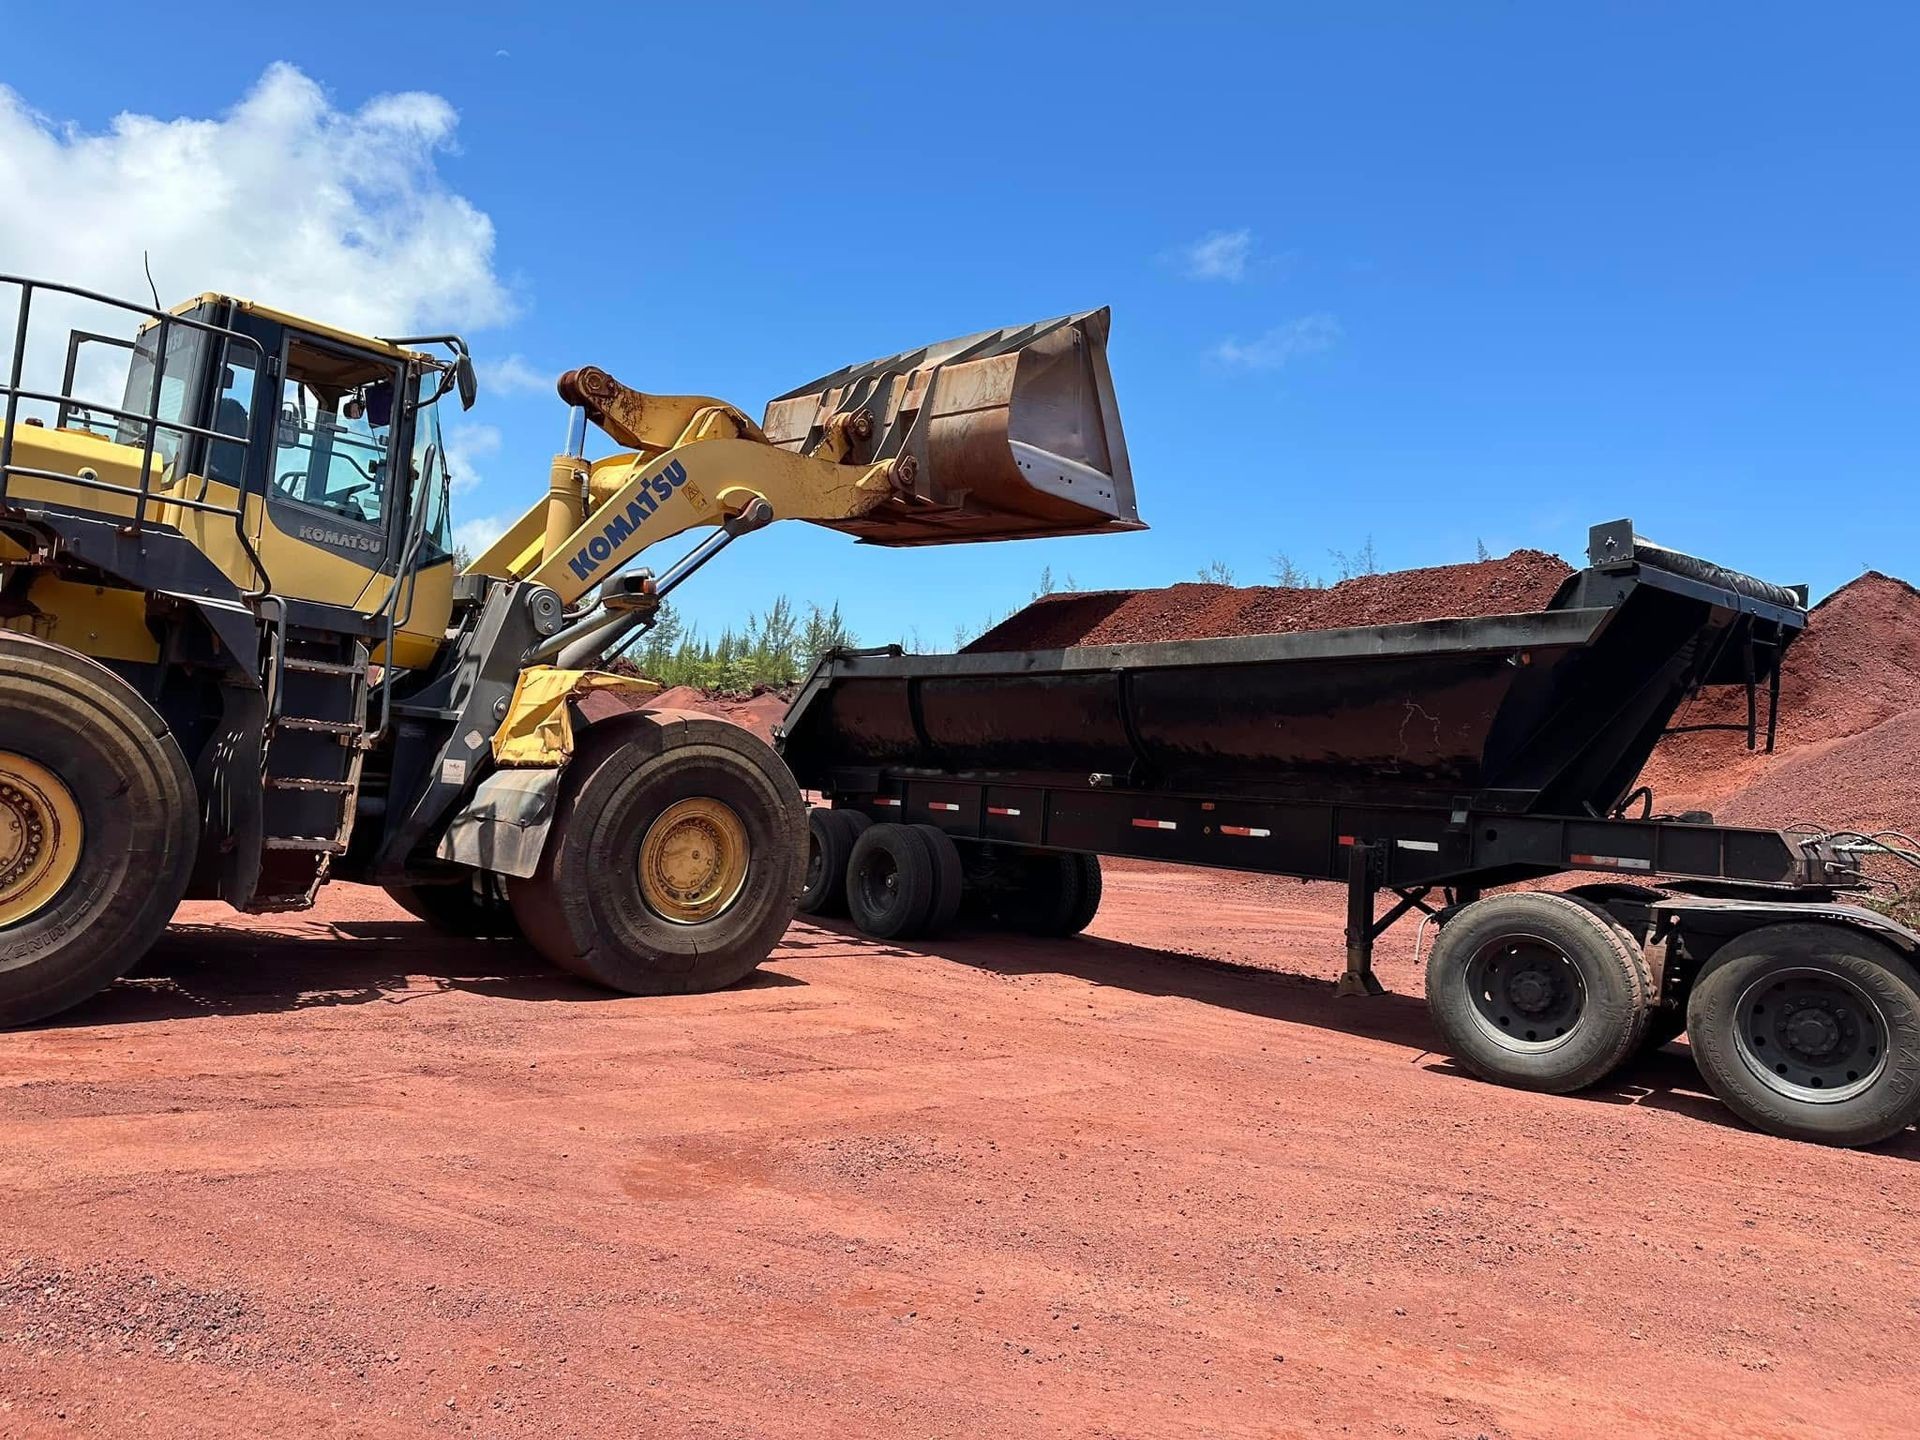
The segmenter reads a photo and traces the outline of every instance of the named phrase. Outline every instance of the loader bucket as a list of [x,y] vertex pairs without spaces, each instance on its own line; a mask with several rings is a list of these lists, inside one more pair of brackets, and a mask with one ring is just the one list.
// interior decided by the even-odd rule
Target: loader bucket
[[1020,327],[984,332],[841,370],[770,401],[763,427],[772,444],[809,456],[830,443],[849,443],[848,463],[895,462],[893,498],[854,520],[819,522],[873,544],[903,546],[1143,530],[1105,351],[1111,312],[1104,308]]

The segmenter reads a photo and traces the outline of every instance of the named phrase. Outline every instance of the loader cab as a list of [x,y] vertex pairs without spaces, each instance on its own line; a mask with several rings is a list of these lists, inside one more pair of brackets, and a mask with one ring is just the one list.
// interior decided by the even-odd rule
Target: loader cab
[[171,474],[198,477],[212,490],[208,498],[262,512],[249,528],[267,553],[275,590],[292,598],[342,605],[358,604],[383,573],[390,577],[418,528],[413,570],[452,561],[445,451],[437,405],[452,378],[446,364],[400,346],[356,336],[241,300],[208,295],[172,313],[213,329],[147,324],[131,339],[76,330],[69,338],[64,394],[71,396],[112,365],[125,366],[118,412],[68,399],[56,425],[138,448],[153,417],[155,461]]

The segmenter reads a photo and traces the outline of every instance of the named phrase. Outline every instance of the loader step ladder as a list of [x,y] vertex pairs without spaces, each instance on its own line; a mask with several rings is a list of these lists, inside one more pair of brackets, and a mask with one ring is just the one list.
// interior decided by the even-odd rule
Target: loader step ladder
[[274,682],[263,754],[264,825],[261,883],[251,909],[268,911],[305,908],[328,875],[333,857],[346,853],[354,821],[366,736],[370,668],[368,647],[358,640],[290,633],[273,639],[271,663]]

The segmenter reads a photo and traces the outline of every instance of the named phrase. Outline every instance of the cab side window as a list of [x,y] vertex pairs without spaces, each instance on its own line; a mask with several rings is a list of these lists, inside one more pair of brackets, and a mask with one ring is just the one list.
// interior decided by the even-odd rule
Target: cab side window
[[[250,433],[256,382],[256,355],[250,346],[228,344],[210,428],[243,443]],[[239,489],[244,483],[245,444],[222,440],[211,442],[208,453],[208,476]]]
[[276,429],[272,482],[276,497],[297,501],[349,521],[377,527],[383,521],[389,483],[398,368],[390,363],[294,341],[289,346]]

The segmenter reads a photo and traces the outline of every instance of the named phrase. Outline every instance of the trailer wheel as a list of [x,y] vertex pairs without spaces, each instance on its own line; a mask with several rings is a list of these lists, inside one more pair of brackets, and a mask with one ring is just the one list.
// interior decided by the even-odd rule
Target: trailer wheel
[[837,915],[846,913],[846,881],[853,844],[872,823],[870,817],[859,811],[815,807],[808,811],[808,856],[804,882],[797,908],[804,914]]
[[1786,923],[1760,927],[1730,941],[1710,958],[1693,984],[1686,1025],[1696,1064],[1712,1090],[1745,1121],[1768,1133],[1824,1144],[1862,1147],[1889,1138],[1920,1118],[1920,972],[1890,946],[1867,934],[1837,925]]
[[1430,953],[1425,984],[1430,1011],[1449,1049],[1472,1072],[1501,1084],[1550,1093],[1568,1093],[1602,1079],[1634,1052],[1645,1027],[1649,986],[1641,957],[1618,926],[1576,901],[1553,893],[1519,893],[1479,900],[1462,907],[1443,927]]
[[475,939],[516,939],[522,934],[498,876],[477,873],[450,883],[392,883],[382,887],[402,909],[445,935]]
[[960,909],[965,885],[964,869],[959,852],[952,839],[936,826],[922,823],[912,827],[927,845],[934,869],[934,895],[923,934],[938,936],[951,926]]
[[797,786],[778,755],[743,728],[714,719],[663,712],[638,714],[591,727],[568,767],[542,861],[533,878],[513,882],[508,897],[524,935],[544,956],[564,968],[616,990],[645,995],[707,991],[737,983],[764,961],[791,920],[805,865],[805,817]]
[[199,805],[190,770],[166,722],[113,672],[84,656],[33,638],[0,630],[0,1026],[26,1025],[76,1005],[126,973],[155,942],[185,893],[199,840]]
[[1079,870],[1079,883],[1077,903],[1062,934],[1071,935],[1083,932],[1096,916],[1103,897],[1104,887],[1102,871],[1099,856],[1092,853],[1077,853],[1072,858],[1077,862]]
[[938,881],[931,847],[910,825],[881,823],[870,826],[855,842],[849,866],[846,889],[850,913],[855,924],[864,934],[883,939],[907,939],[921,934],[931,914]]

